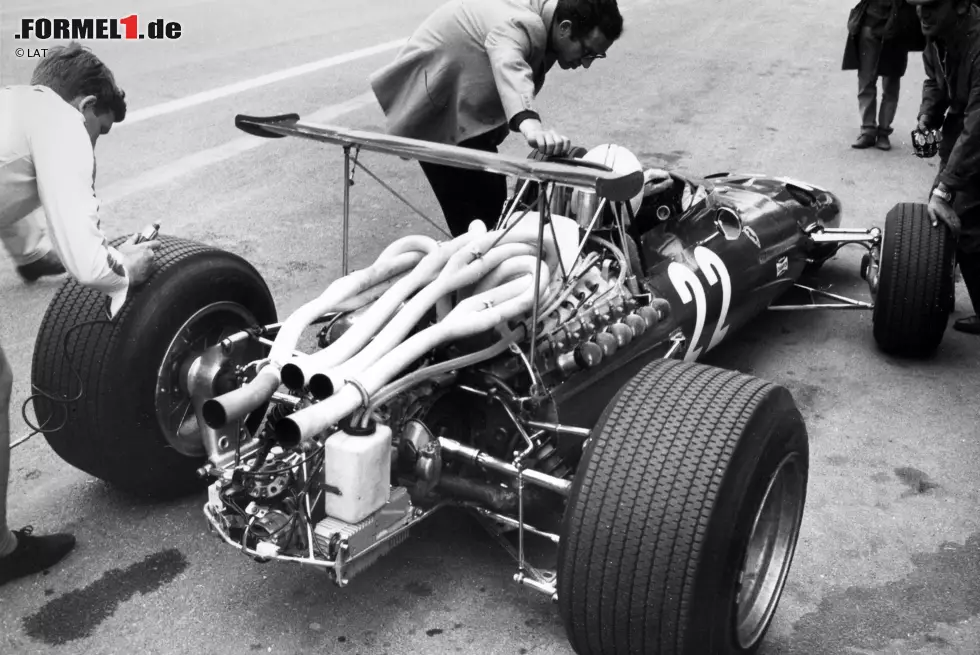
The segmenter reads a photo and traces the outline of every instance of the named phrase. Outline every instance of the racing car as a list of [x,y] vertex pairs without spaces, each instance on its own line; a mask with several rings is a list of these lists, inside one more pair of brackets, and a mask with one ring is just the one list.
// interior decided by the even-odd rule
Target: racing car
[[[113,321],[103,320],[103,299],[70,280],[57,292],[43,319],[33,361],[34,411],[51,445],[67,463],[127,490],[166,497],[208,487],[203,513],[217,538],[254,560],[307,564],[343,586],[407,538],[413,527],[447,506],[469,511],[516,560],[515,582],[556,601],[572,647],[579,653],[750,653],[761,645],[787,580],[804,512],[809,466],[807,426],[786,387],[696,361],[763,311],[839,308],[872,310],[874,338],[888,353],[926,355],[940,343],[953,302],[952,240],[925,220],[924,205],[899,204],[888,213],[883,229],[843,229],[841,201],[826,189],[787,178],[729,173],[660,179],[624,148],[610,143],[563,158],[515,157],[306,122],[293,115],[236,118],[237,127],[253,135],[310,139],[342,147],[346,182],[368,152],[513,176],[517,182],[496,225],[474,222],[466,234],[442,240],[412,234],[389,244],[369,267],[348,271],[349,183],[343,188],[343,275],[280,323],[269,289],[254,267],[238,255],[164,234],[156,271]],[[865,248],[860,274],[868,281],[872,301],[846,298],[800,281],[847,244]],[[794,288],[811,301],[787,305]]]

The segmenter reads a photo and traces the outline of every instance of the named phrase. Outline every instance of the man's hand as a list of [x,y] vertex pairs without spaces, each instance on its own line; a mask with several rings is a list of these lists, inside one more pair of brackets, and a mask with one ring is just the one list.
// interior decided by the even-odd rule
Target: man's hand
[[917,128],[919,132],[925,132],[929,131],[927,115],[923,114],[918,117]]
[[571,150],[571,140],[553,130],[544,129],[540,121],[530,118],[522,121],[519,127],[529,146],[548,156],[566,156]]
[[940,220],[949,227],[954,239],[958,239],[960,232],[961,225],[959,217],[953,209],[951,205],[941,198],[933,195],[930,198],[927,210],[933,227],[937,227]]
[[155,251],[160,245],[159,240],[147,241],[139,244],[135,243],[139,235],[134,234],[123,244],[117,249],[124,258],[124,265],[130,279],[130,286],[135,287],[146,281],[150,274],[155,255]]

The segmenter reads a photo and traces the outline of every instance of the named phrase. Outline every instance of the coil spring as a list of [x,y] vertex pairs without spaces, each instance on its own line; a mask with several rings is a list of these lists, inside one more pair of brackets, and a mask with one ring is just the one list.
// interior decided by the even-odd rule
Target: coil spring
[[528,460],[533,462],[532,468],[543,473],[559,478],[566,479],[574,473],[574,469],[550,440],[546,440],[534,451],[529,455]]

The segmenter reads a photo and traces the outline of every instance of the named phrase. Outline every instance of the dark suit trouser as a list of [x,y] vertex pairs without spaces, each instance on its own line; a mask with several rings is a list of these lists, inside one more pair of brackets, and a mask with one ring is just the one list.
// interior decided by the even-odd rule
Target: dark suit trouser
[[961,221],[962,227],[961,237],[957,245],[957,261],[975,313],[980,313],[980,193],[960,192],[954,200],[954,209],[957,213]]
[[881,38],[874,36],[869,27],[862,27],[859,37],[858,99],[862,125],[862,134],[877,135],[889,135],[893,132],[892,123],[897,112],[901,81],[901,77],[882,76],[882,93],[879,113],[876,117],[877,105],[877,72],[883,48],[883,42]]
[[[507,187],[506,176],[482,171],[469,170],[424,162],[419,162],[439,202],[451,233],[454,237],[465,233],[472,220],[481,220],[490,230],[496,224],[507,198]],[[493,131],[468,140],[460,142],[458,146],[496,153],[502,137],[498,131]]]

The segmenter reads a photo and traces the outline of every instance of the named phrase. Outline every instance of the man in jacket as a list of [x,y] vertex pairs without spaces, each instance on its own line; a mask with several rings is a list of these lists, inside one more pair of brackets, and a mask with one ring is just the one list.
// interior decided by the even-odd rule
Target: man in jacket
[[[861,120],[861,133],[851,147],[861,149],[877,146],[880,150],[891,150],[890,135],[893,131],[892,124],[898,108],[901,79],[906,71],[910,46],[905,37],[910,21],[912,30],[917,31],[914,10],[902,0],[861,0],[851,12],[848,24],[849,34],[842,69],[858,71],[858,101]],[[880,108],[877,102],[877,81],[880,76],[882,90]]]
[[[35,71],[31,85],[0,88],[0,227],[11,227],[42,208],[52,242],[69,273],[81,283],[105,293],[108,314],[111,318],[123,306],[130,288],[143,282],[148,276],[158,242],[135,244],[133,239],[116,249],[110,246],[99,228],[99,201],[93,190],[95,144],[100,135],[108,133],[113,123],[123,121],[126,111],[125,93],[117,87],[111,71],[92,53],[73,42],[70,46],[51,48]],[[74,547],[74,537],[64,534],[35,537],[31,526],[15,532],[9,530],[6,519],[10,450],[9,406],[14,376],[0,346],[0,584],[48,568],[63,558]]]
[[[916,7],[922,30],[928,41],[923,56],[926,76],[917,125],[920,131],[942,128],[943,136],[939,149],[940,161],[939,172],[933,183],[928,209],[933,225],[944,222],[957,237],[957,260],[975,312],[980,311],[980,8],[967,0],[907,0]],[[973,315],[954,322],[954,329],[973,334],[980,334],[980,319]]]
[[[431,14],[410,38],[393,63],[371,76],[371,86],[388,119],[388,134],[495,152],[510,131],[519,131],[530,146],[547,155],[565,155],[571,150],[570,140],[555,130],[545,128],[532,103],[555,62],[563,69],[589,68],[621,35],[623,22],[616,0],[452,0]],[[506,176],[427,163],[420,164],[435,193],[453,236],[464,233],[472,220],[481,220],[491,228],[500,215],[507,195]]]

